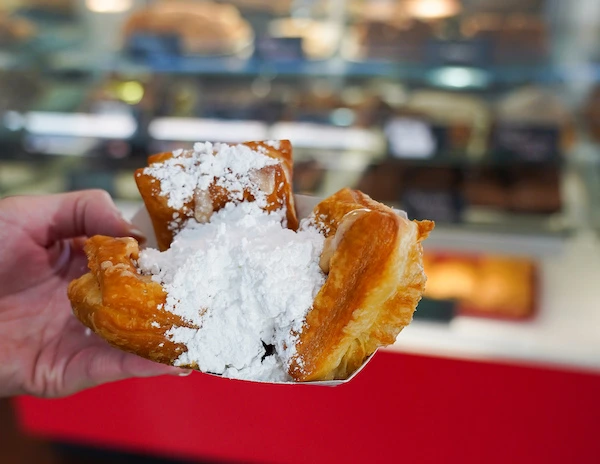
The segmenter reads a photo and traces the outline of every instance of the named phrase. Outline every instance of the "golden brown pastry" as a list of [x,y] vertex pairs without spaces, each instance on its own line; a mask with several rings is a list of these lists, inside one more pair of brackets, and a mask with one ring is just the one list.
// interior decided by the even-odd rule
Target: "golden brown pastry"
[[306,325],[299,338],[296,357],[292,360],[289,373],[297,381],[344,379],[354,372],[378,347],[392,344],[401,330],[408,324],[425,288],[426,279],[422,266],[422,242],[433,228],[432,221],[409,221],[396,212],[356,190],[344,189],[316,205],[314,213],[318,223],[327,237],[320,264],[328,273],[327,280],[316,297],[306,319]]
[[[231,192],[216,184],[216,179],[211,185],[208,192],[208,196],[203,192],[196,192],[191,200],[187,202],[180,208],[174,208],[169,206],[167,198],[160,193],[161,183],[152,176],[146,173],[144,167],[135,171],[135,179],[139,190],[152,221],[159,249],[166,250],[169,246],[182,221],[173,222],[174,218],[181,219],[193,216],[200,223],[207,222],[212,214],[220,209],[231,200]],[[248,142],[243,144],[252,149],[261,148],[266,155],[280,161],[280,164],[265,167],[254,173],[263,190],[267,191],[267,200],[266,211],[278,210],[282,205],[286,206],[288,227],[295,231],[298,225],[298,220],[296,216],[291,181],[293,173],[291,146],[289,141],[285,140],[280,142],[276,150],[271,144],[263,142]],[[174,157],[172,152],[151,155],[148,159],[149,166],[160,164]],[[250,190],[244,190],[244,200],[249,201],[253,200]],[[189,157],[191,151],[181,153],[183,158]]]
[[85,246],[90,272],[70,284],[68,291],[74,313],[81,322],[115,347],[161,363],[172,364],[185,349],[183,345],[174,343],[166,336],[164,327],[173,325],[184,326],[190,325],[178,316],[162,309],[167,297],[160,284],[151,281],[149,277],[140,275],[133,263],[138,258],[139,246],[134,238],[116,238],[101,236],[96,236],[89,239]]
[[[359,191],[344,189],[316,205],[308,222],[319,229],[325,240],[318,264],[325,278],[299,331],[295,336],[295,350],[286,368],[289,375],[294,381],[310,381],[348,378],[378,347],[393,343],[401,329],[408,324],[424,290],[426,278],[423,272],[421,243],[433,228],[432,221],[410,221],[401,214],[373,200]],[[181,362],[180,357],[189,349],[185,344],[174,341],[169,332],[172,327],[199,328],[188,320],[166,310],[167,293],[163,287],[149,276],[138,271],[140,249],[135,239],[95,236],[88,241],[85,248],[91,272],[70,283],[68,291],[75,315],[87,326],[111,344],[119,348],[158,362],[200,369],[194,362]],[[285,205],[288,209],[287,219],[289,229],[297,226],[294,203],[287,196],[291,191],[291,149],[288,143],[245,143],[280,162],[272,167],[280,168],[277,189],[268,193],[267,209]],[[138,183],[154,225],[161,247],[168,247],[177,231],[170,229],[173,209],[161,202],[162,197],[147,172],[139,171]],[[232,201],[232,193],[213,189],[208,196],[214,211]],[[198,219],[194,213],[198,205],[186,204],[184,209],[175,212],[185,213],[191,222]],[[150,158],[149,165],[173,159],[174,154],[159,154]],[[253,198],[245,192],[243,198],[234,201],[252,202]],[[206,196],[194,201],[207,201]],[[200,222],[210,219],[200,216]],[[206,310],[198,307],[200,315]]]

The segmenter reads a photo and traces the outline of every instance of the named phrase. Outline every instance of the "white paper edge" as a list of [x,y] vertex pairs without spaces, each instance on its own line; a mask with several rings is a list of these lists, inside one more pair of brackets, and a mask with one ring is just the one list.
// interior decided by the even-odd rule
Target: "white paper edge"
[[[320,386],[335,387],[347,383],[356,377],[364,368],[377,352],[372,353],[359,368],[351,375],[347,379],[341,380],[312,381],[302,382],[277,382],[253,380],[224,377],[216,374],[204,373],[203,374],[230,380],[239,380],[254,383],[285,385],[301,385]],[[147,211],[143,204],[132,218],[130,222],[148,238],[144,246],[149,247],[156,248],[157,245],[151,220]],[[313,209],[323,198],[304,195],[294,195],[297,214],[300,219],[305,218],[311,213]]]

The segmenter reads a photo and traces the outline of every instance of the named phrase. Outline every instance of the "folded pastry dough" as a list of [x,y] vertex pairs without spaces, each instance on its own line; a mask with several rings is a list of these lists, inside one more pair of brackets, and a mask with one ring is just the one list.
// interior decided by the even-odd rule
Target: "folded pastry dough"
[[[295,346],[286,369],[294,381],[310,381],[348,378],[378,347],[393,343],[401,329],[408,324],[424,290],[426,278],[423,272],[421,243],[433,228],[432,221],[410,221],[401,213],[379,203],[358,191],[345,189],[319,203],[305,223],[305,227],[316,227],[326,237],[319,264],[326,278],[298,331],[294,334]],[[140,250],[135,239],[97,236],[89,239],[85,248],[88,257],[90,272],[70,284],[68,292],[75,315],[88,327],[114,346],[158,362],[185,366],[177,361],[187,349],[186,344],[174,342],[168,331],[174,327],[199,328],[166,309],[167,294],[160,284],[136,268]],[[154,227],[160,250],[167,249],[184,221],[173,221],[174,216],[200,222],[209,222],[212,215],[229,203],[255,201],[256,190],[244,189],[243,194],[229,190],[215,178],[203,192],[197,191],[181,205],[171,205],[161,191],[161,183],[146,170],[137,170],[136,180]],[[278,161],[248,174],[265,199],[261,206],[266,212],[285,208],[288,228],[295,230],[298,226],[291,185],[292,159],[289,141],[248,143],[244,145]],[[188,154],[161,153],[149,158],[150,167],[175,159],[185,159]],[[190,363],[187,367],[202,369],[196,363]]]
[[410,221],[399,213],[356,190],[344,189],[316,205],[313,217],[327,237],[321,259],[321,267],[328,272],[327,280],[315,299],[296,347],[298,353],[292,360],[289,373],[297,381],[343,379],[352,374],[378,347],[392,344],[401,330],[410,323],[414,311],[425,289],[426,277],[423,271],[421,243],[434,227],[433,221]]
[[[166,250],[183,222],[184,218],[193,218],[200,223],[208,222],[212,214],[220,209],[233,199],[233,193],[217,183],[217,178],[212,182],[207,191],[196,190],[193,196],[181,206],[176,208],[169,205],[168,198],[161,194],[161,184],[142,167],[135,172],[135,179],[139,190],[152,221],[159,249]],[[276,165],[266,166],[250,174],[256,181],[261,190],[266,193],[266,211],[272,211],[285,207],[288,228],[296,230],[298,226],[291,183],[293,166],[291,145],[289,141],[282,141],[276,144],[263,142],[249,142],[242,144],[252,150],[259,150],[263,154],[279,161]],[[173,152],[168,152],[149,156],[148,161],[150,166],[159,165],[173,158]],[[243,193],[243,200],[248,201],[254,201],[253,193],[246,188]],[[187,158],[191,157],[191,151],[184,151],[178,158]]]

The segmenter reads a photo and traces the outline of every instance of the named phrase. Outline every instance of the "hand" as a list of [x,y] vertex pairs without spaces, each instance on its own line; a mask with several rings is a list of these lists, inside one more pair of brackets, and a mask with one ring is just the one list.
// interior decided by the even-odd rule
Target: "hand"
[[180,369],[155,363],[113,348],[86,328],[72,315],[67,293],[67,284],[87,271],[87,261],[82,249],[85,238],[96,234],[140,237],[140,233],[124,220],[106,192],[90,190],[56,195],[0,198],[0,397],[24,393],[48,397],[64,396],[94,385],[131,377],[143,377],[167,374],[186,374]]

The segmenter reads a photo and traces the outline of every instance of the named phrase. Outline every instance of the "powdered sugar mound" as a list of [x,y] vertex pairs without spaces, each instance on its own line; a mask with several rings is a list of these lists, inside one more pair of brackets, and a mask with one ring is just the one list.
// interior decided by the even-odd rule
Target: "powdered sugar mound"
[[252,192],[258,194],[257,201],[261,202],[260,193],[256,181],[251,180],[252,172],[268,166],[278,164],[279,161],[249,147],[244,145],[213,144],[209,142],[194,144],[193,151],[178,150],[173,152],[173,157],[167,160],[155,163],[144,169],[144,173],[151,176],[160,181],[161,194],[167,197],[167,204],[174,209],[180,209],[193,198],[195,190],[207,190],[212,183],[217,179],[217,185],[222,186],[241,200],[244,188],[255,187]]
[[[317,293],[325,281],[325,277],[319,266],[319,259],[324,245],[324,236],[312,227],[295,232],[281,225],[285,215],[284,209],[269,214],[262,210],[257,202],[243,202],[238,204],[230,203],[211,217],[210,222],[201,225],[190,219],[177,235],[169,250],[164,252],[148,249],[140,253],[138,264],[142,273],[152,275],[153,280],[160,283],[168,295],[165,308],[201,328],[199,329],[175,327],[167,333],[174,342],[186,345],[188,350],[177,361],[178,365],[197,364],[200,370],[236,378],[272,381],[287,380],[287,364],[294,353],[295,340],[293,333],[299,332]],[[275,353],[269,356],[264,346],[271,346]]]

